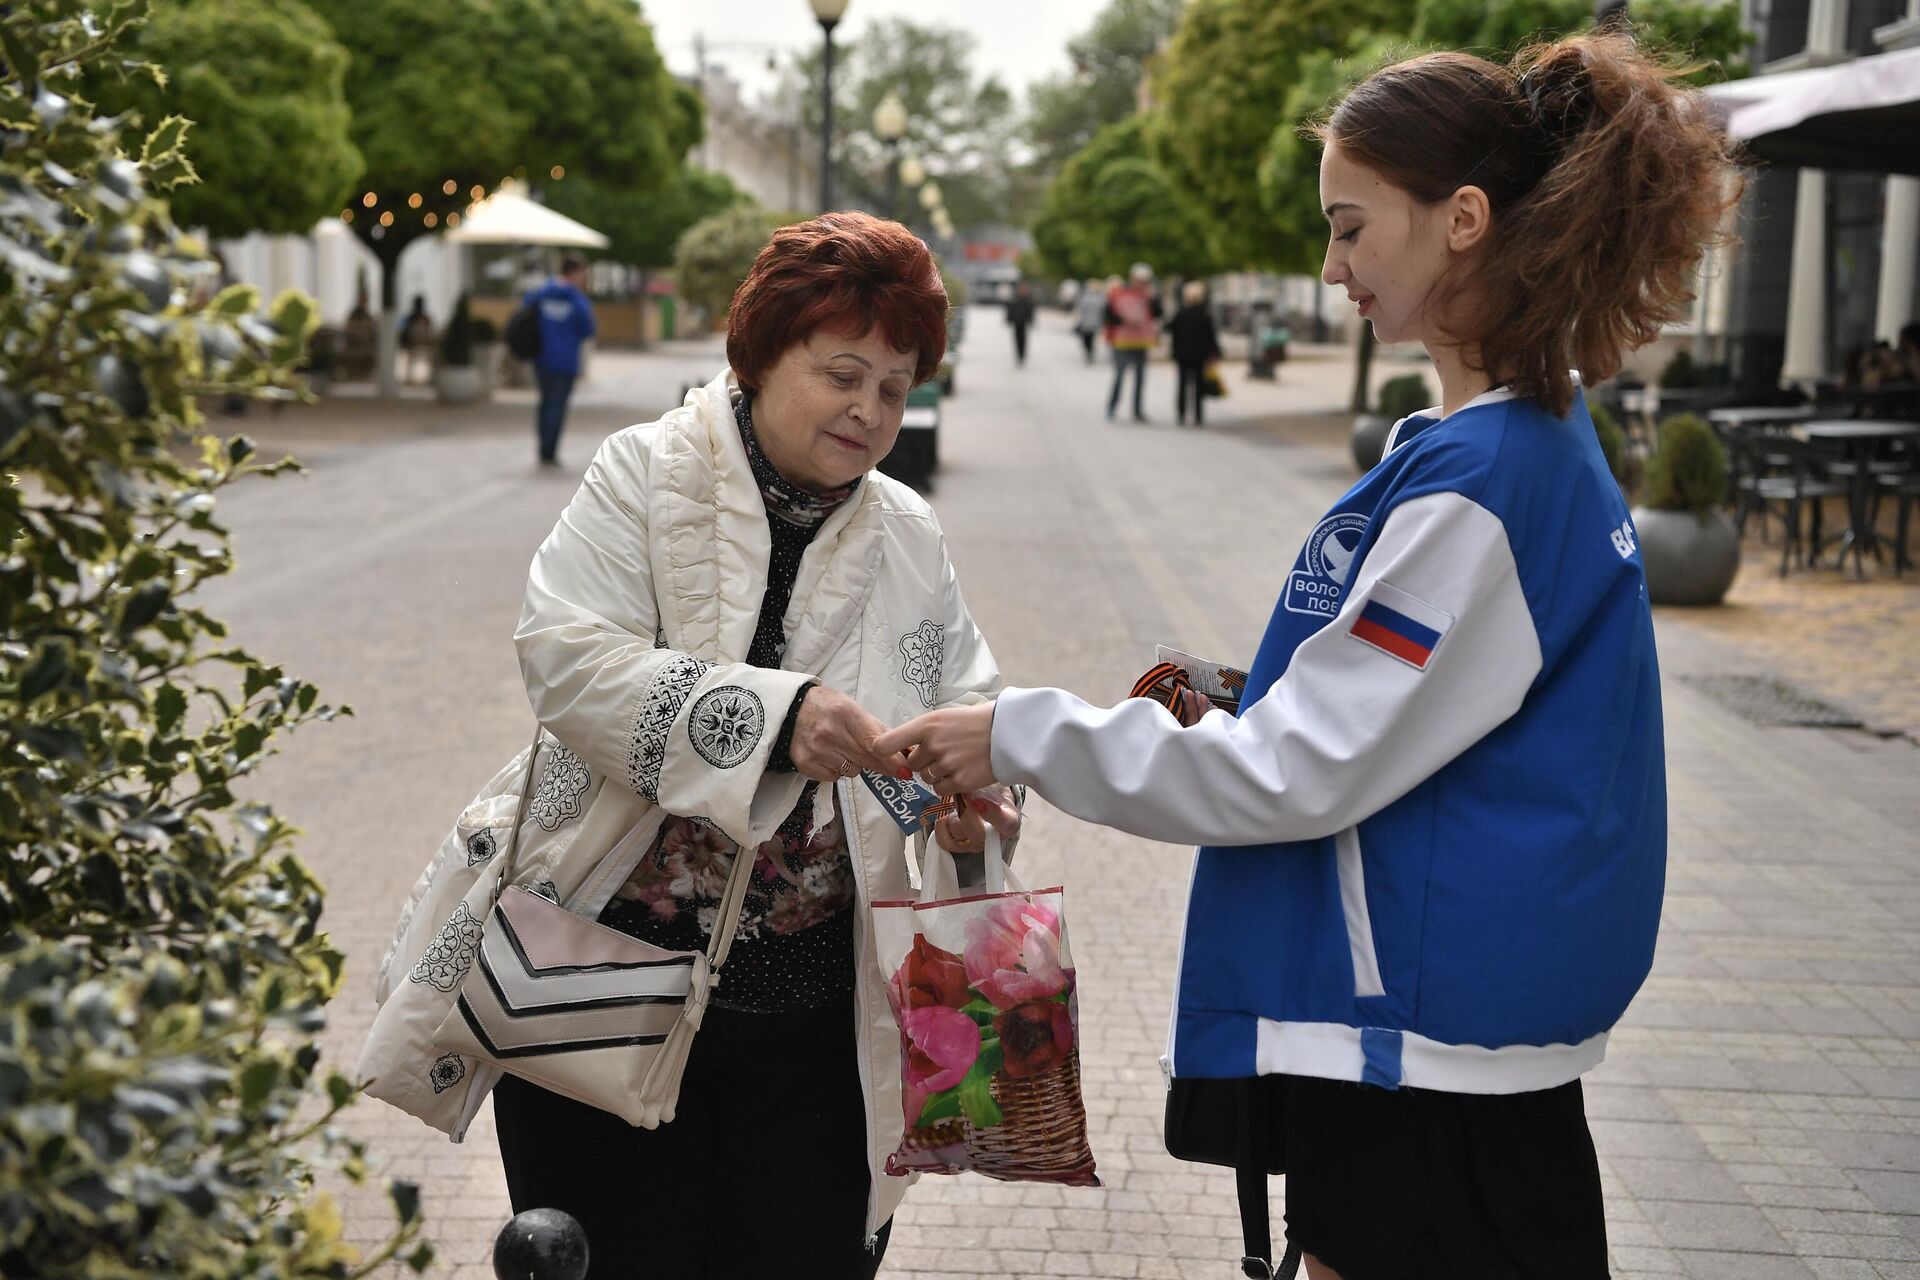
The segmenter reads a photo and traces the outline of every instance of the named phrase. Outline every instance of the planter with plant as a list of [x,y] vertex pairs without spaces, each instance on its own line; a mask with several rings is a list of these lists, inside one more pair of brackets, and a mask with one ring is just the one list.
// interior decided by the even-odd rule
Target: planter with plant
[[1632,511],[1651,601],[1657,604],[1693,605],[1720,603],[1731,586],[1740,565],[1738,533],[1720,508],[1727,482],[1727,462],[1723,446],[1706,423],[1692,415],[1679,415],[1660,423],[1654,451],[1646,466],[1646,502]]
[[1637,463],[1625,434],[1606,407],[1597,403],[1588,404],[1588,411],[1609,470],[1624,496],[1630,494],[1634,488]]
[[470,313],[468,295],[461,293],[441,339],[439,367],[436,371],[436,389],[439,400],[449,404],[468,404],[484,399],[488,388],[475,362],[475,322]]
[[1425,380],[1420,374],[1412,373],[1389,379],[1381,387],[1377,398],[1378,412],[1356,416],[1353,426],[1350,445],[1355,464],[1363,472],[1370,470],[1381,460],[1388,435],[1399,420],[1432,405],[1431,393]]

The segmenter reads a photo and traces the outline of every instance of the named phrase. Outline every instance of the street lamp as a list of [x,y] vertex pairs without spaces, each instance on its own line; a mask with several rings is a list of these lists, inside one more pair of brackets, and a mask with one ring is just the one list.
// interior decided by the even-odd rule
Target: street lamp
[[930,213],[943,203],[942,194],[937,184],[931,180],[920,187],[919,199],[924,209]]
[[883,142],[887,151],[887,191],[886,216],[897,219],[897,196],[899,176],[898,154],[900,141],[905,132],[908,121],[907,110],[896,94],[890,90],[874,110],[873,125],[876,136]]
[[833,57],[832,31],[845,13],[849,0],[809,0],[812,10],[823,31],[822,97],[823,109],[821,144],[821,205],[823,213],[831,211],[833,206],[832,185],[832,139],[833,117],[832,83]]
[[911,188],[917,188],[926,180],[927,174],[924,166],[917,155],[909,153],[900,161],[898,173],[900,182]]

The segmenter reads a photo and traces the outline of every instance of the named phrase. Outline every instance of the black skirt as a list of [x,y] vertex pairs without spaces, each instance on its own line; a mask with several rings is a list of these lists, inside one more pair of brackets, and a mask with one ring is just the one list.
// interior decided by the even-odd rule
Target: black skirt
[[1393,1091],[1357,1084],[1302,1077],[1278,1077],[1285,1082],[1285,1215],[1289,1240],[1347,1280],[1395,1280],[1470,1276],[1478,1280],[1603,1280],[1608,1274],[1604,1213],[1596,1158],[1578,1080],[1552,1089],[1510,1095],[1475,1095],[1404,1089]]

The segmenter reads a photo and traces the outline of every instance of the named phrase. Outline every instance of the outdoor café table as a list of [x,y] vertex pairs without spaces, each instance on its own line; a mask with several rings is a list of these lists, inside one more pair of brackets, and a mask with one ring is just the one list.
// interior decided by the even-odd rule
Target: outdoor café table
[[1872,481],[1871,464],[1875,449],[1885,442],[1899,440],[1920,440],[1920,422],[1864,420],[1818,420],[1801,423],[1791,428],[1792,434],[1803,440],[1840,442],[1847,447],[1853,468],[1849,498],[1849,527],[1837,537],[1841,545],[1834,567],[1842,567],[1849,549],[1854,552],[1856,577],[1863,577],[1862,552],[1870,550],[1878,560],[1880,541],[1869,517],[1869,502]]
[[1750,406],[1715,409],[1708,412],[1707,417],[1711,424],[1731,429],[1752,428],[1774,428],[1782,425],[1804,423],[1817,417],[1820,412],[1814,405],[1789,405],[1785,406]]

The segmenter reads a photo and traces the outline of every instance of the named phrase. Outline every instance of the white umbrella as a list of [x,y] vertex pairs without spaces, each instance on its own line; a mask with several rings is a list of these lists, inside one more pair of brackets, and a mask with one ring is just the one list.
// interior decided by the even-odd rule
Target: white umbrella
[[608,238],[601,233],[526,197],[519,184],[509,182],[470,208],[462,217],[459,226],[447,233],[447,239],[455,243],[480,244],[537,245],[598,249],[607,247]]
[[1703,90],[1733,139],[1741,141],[1755,158],[1775,163],[1820,168],[1920,175],[1920,49],[1906,49],[1858,58],[1831,66],[1767,75],[1711,86]]

